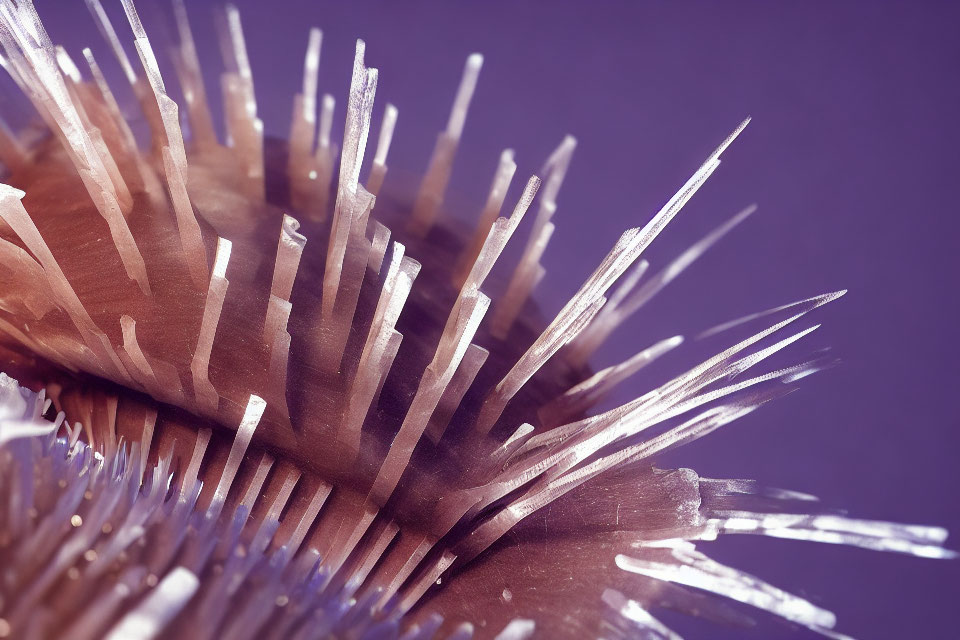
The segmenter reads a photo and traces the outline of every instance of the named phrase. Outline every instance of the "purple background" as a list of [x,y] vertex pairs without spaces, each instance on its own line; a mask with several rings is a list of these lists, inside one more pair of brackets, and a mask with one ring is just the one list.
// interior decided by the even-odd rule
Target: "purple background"
[[[804,381],[803,389],[669,458],[712,477],[753,477],[764,483],[814,493],[858,516],[943,525],[959,533],[957,444],[960,425],[954,403],[958,387],[955,170],[960,109],[958,4],[913,2],[679,3],[647,2],[320,3],[240,1],[261,114],[269,134],[286,136],[293,93],[298,90],[308,26],[324,28],[320,88],[338,97],[337,128],[341,128],[355,36],[367,39],[367,63],[380,69],[376,121],[388,99],[401,111],[389,165],[421,173],[445,120],[465,56],[478,50],[487,56],[451,188],[479,207],[501,149],[511,145],[518,154],[517,188],[568,131],[581,142],[559,200],[558,228],[544,261],[550,273],[537,294],[549,312],[558,310],[624,228],[645,222],[743,116],[755,116],[752,124],[724,157],[724,164],[649,252],[656,268],[744,205],[757,201],[761,209],[677,281],[597,355],[604,367],[664,336],[706,328],[726,319],[829,290],[850,288],[848,296],[815,315],[824,326],[796,355],[832,344],[842,366]],[[733,539],[705,546],[715,556],[837,612],[840,630],[863,638],[954,637],[960,565],[849,549],[753,538]],[[90,44],[114,79],[118,71],[81,3],[40,4],[53,36],[81,60],[80,47]],[[213,69],[219,64],[209,2],[189,2],[202,59]],[[696,622],[664,614],[666,621],[699,637],[743,637],[743,631],[707,631]],[[140,4],[151,37],[162,38],[161,11]],[[119,4],[105,3],[126,43],[130,42]],[[655,377],[632,380],[619,400],[641,393]],[[756,638],[784,633],[783,627],[766,627]],[[207,71],[208,92],[216,93],[215,76]],[[113,82],[122,100],[133,106],[129,94]]]

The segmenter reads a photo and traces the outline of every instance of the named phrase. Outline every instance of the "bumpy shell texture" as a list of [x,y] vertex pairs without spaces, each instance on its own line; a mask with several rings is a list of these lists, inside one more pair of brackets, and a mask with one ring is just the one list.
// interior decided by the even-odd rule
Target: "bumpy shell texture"
[[[302,91],[295,96],[289,140],[265,139],[239,12],[229,5],[219,14],[225,139],[217,137],[184,0],[171,2],[178,42],[171,54],[184,101],[175,103],[133,0],[122,0],[128,24],[114,24],[98,0],[86,0],[94,22],[123,70],[143,115],[127,119],[89,48],[80,65],[51,41],[31,1],[0,0],[2,64],[40,116],[34,130],[18,133],[0,127],[0,157],[7,171],[0,189],[0,534],[0,637],[47,638],[677,638],[655,615],[663,607],[730,625],[750,625],[757,610],[829,637],[840,637],[831,612],[705,555],[699,545],[722,534],[751,534],[856,546],[934,558],[951,557],[942,528],[859,520],[826,511],[809,495],[653,466],[657,454],[698,439],[794,389],[799,380],[832,364],[827,358],[796,356],[786,365],[770,365],[813,330],[808,316],[844,292],[826,293],[740,318],[706,332],[728,341],[719,352],[618,407],[599,408],[616,385],[683,344],[682,336],[661,338],[616,365],[593,372],[587,362],[610,334],[755,209],[748,206],[656,272],[641,255],[711,175],[748,121],[740,123],[644,225],[625,232],[556,317],[544,318],[530,297],[543,276],[559,191],[578,142],[567,135],[514,202],[504,202],[517,168],[512,150],[503,151],[473,229],[459,229],[444,216],[448,184],[483,61],[479,53],[468,57],[448,120],[413,199],[391,195],[386,162],[399,111],[388,104],[378,125],[372,122],[378,77],[358,40],[340,144],[330,138],[336,99],[317,90],[322,32],[308,31]],[[512,260],[501,283],[489,276]]]

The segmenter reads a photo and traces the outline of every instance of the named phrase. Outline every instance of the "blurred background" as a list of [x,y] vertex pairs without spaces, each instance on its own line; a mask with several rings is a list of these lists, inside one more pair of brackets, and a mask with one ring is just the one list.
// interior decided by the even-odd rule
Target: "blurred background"
[[[754,201],[761,208],[617,332],[593,362],[598,367],[614,364],[659,339],[680,333],[692,339],[671,357],[685,365],[710,354],[694,335],[730,318],[843,287],[851,293],[811,317],[825,326],[791,351],[795,361],[829,345],[841,365],[804,381],[801,390],[660,461],[662,465],[691,467],[703,476],[756,478],[766,485],[812,493],[858,517],[946,526],[960,537],[958,363],[956,154],[960,138],[960,85],[958,81],[960,4],[948,2],[381,2],[240,1],[261,117],[270,136],[286,137],[310,25],[324,30],[319,89],[338,98],[335,131],[341,128],[356,37],[367,40],[366,64],[380,69],[374,135],[387,100],[400,108],[385,192],[404,193],[414,186],[400,176],[422,172],[446,118],[466,55],[482,51],[485,61],[451,183],[451,216],[471,221],[482,203],[501,149],[515,148],[519,169],[507,204],[567,132],[580,143],[558,201],[557,229],[543,262],[549,271],[536,295],[551,316],[576,289],[625,228],[645,223],[744,116],[754,120],[724,156],[724,163],[648,253],[655,270],[735,212]],[[955,637],[960,564],[798,542],[742,537],[703,545],[712,556],[838,613],[838,630],[862,638]],[[135,113],[135,104],[82,2],[37,2],[53,38],[80,60],[82,46],[92,46],[122,103]],[[187,2],[213,108],[219,112],[218,55],[211,2]],[[754,631],[718,629],[660,611],[663,621],[694,638],[779,637],[787,628],[765,625]],[[175,38],[167,3],[139,3],[158,58]],[[664,362],[630,380],[612,401],[630,400],[664,379],[673,366]],[[119,2],[104,1],[133,56]],[[169,61],[164,59],[169,86],[178,95]],[[22,100],[5,90],[0,101]]]

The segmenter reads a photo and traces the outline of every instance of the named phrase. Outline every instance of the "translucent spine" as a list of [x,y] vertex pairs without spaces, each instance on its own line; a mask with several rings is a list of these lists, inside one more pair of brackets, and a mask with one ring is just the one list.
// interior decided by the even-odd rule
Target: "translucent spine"
[[[316,180],[316,170],[313,155],[314,142],[316,138],[318,78],[322,33],[318,28],[311,28],[304,63],[303,86],[301,92],[295,95],[289,142],[288,174],[291,200],[294,207],[302,210],[308,202],[311,189],[311,180]],[[314,178],[309,174],[314,171]]]
[[384,181],[387,171],[387,158],[398,116],[398,110],[394,105],[387,103],[381,124],[376,151],[366,186],[367,190],[376,198]]
[[373,399],[390,369],[402,336],[394,328],[415,279],[420,269],[420,264],[404,255],[404,245],[394,242],[391,259],[371,325],[361,354],[356,374],[353,378],[344,413],[338,432],[338,438],[346,447],[345,460],[352,461],[359,453],[361,429]]
[[252,394],[249,399],[232,445],[213,498],[207,510],[207,516],[212,519],[219,517],[235,477],[256,429],[266,408],[264,399]]
[[459,259],[453,275],[453,282],[456,287],[462,287],[466,278],[477,259],[489,232],[496,219],[499,215],[508,190],[516,171],[517,166],[514,160],[514,151],[506,148],[501,154],[486,202],[480,214],[477,226],[474,233]]
[[221,77],[228,134],[228,141],[236,150],[241,160],[245,173],[244,190],[247,196],[262,201],[265,195],[263,152],[263,123],[257,116],[257,104],[254,91],[253,79],[246,48],[239,12],[235,6],[228,4],[225,9],[226,33],[221,34],[223,49],[229,71]]
[[377,80],[377,69],[367,69],[363,61],[365,46],[362,40],[358,39],[348,104],[337,194],[324,274],[321,307],[321,325],[324,334],[321,339],[322,361],[331,372],[339,371],[345,343],[352,323],[360,287],[370,251],[370,243],[366,236],[367,223],[375,198],[359,184],[359,175],[369,130]]
[[535,287],[546,273],[540,261],[554,230],[554,224],[550,221],[557,208],[556,199],[572,158],[576,145],[576,139],[568,135],[548,159],[543,169],[543,173],[546,177],[544,187],[540,195],[538,210],[530,237],[519,263],[515,269],[505,293],[496,303],[491,319],[491,333],[498,338],[504,339],[518,314]]
[[218,238],[217,250],[213,269],[210,279],[196,346],[191,364],[195,398],[200,407],[209,412],[217,411],[219,396],[209,378],[209,363],[214,340],[227,288],[229,283],[225,276],[230,257],[232,245],[228,240]]
[[135,378],[142,388],[153,394],[163,393],[161,389],[151,366],[138,343],[136,335],[136,321],[129,316],[125,315],[120,318],[123,339],[124,343],[119,354],[131,375]]
[[179,123],[178,106],[168,95],[150,42],[137,14],[133,0],[121,0],[135,38],[135,45],[158,107],[164,135],[164,143],[160,146],[168,188],[175,212],[183,255],[194,284],[199,290],[206,284],[208,277],[206,255],[201,230],[188,195],[188,164],[182,134]]
[[314,221],[326,221],[328,214],[329,196],[335,169],[335,160],[338,152],[338,148],[331,138],[331,133],[336,101],[332,95],[324,94],[322,98],[319,118],[316,149],[312,159],[313,169],[308,173],[309,187],[305,210]]
[[150,296],[150,288],[144,261],[128,227],[119,203],[115,186],[95,144],[85,126],[61,74],[56,57],[56,50],[43,27],[31,2],[27,1],[16,5],[10,3],[0,6],[0,15],[6,28],[0,31],[0,41],[8,57],[9,67],[13,69],[19,81],[30,89],[26,92],[52,129],[57,132],[91,199],[110,229],[111,236],[128,276],[136,281],[144,295]]
[[270,351],[270,362],[271,378],[277,381],[280,374],[285,380],[290,337],[286,332],[286,324],[291,308],[289,301],[303,250],[307,239],[297,232],[300,222],[288,215],[283,216],[267,311],[263,331],[263,340]]
[[197,54],[184,0],[173,0],[173,9],[179,36],[179,47],[174,54],[174,58],[187,106],[189,116],[192,142],[200,149],[209,148],[217,143],[216,136],[205,90],[199,58]]
[[126,154],[133,159],[145,188],[150,191],[151,182],[156,180],[152,170],[143,159],[139,152],[136,140],[128,123],[122,114],[119,105],[90,49],[85,47],[83,53],[102,99],[110,115],[121,135],[121,143]]
[[127,614],[106,636],[110,640],[151,640],[157,636],[181,610],[197,590],[200,584],[198,577],[183,567],[176,567],[167,574],[157,587],[135,608]]
[[626,319],[638,311],[660,291],[682,273],[723,236],[756,211],[756,206],[752,205],[739,212],[682,253],[663,269],[634,290],[636,279],[629,286],[622,289],[622,295],[611,299],[595,320],[570,346],[569,356],[575,364],[583,364],[617,327]]
[[382,464],[370,492],[372,499],[379,504],[384,504],[395,488],[412,455],[414,449],[467,351],[479,325],[489,306],[490,299],[478,291],[531,203],[540,184],[539,178],[532,176],[510,218],[501,218],[494,224],[479,257],[469,275],[451,312],[433,359],[424,372],[410,406]]
[[610,287],[642,253],[720,164],[719,157],[749,122],[745,119],[707,159],[694,174],[643,228],[635,228],[625,232],[597,269],[484,401],[476,423],[476,430],[482,435],[489,433],[509,401],[540,367],[563,346],[576,338],[588,325],[606,301],[605,294]]
[[483,56],[477,52],[469,56],[466,62],[460,85],[453,104],[446,129],[440,133],[429,165],[420,186],[414,205],[408,228],[410,232],[422,237],[426,235],[434,223],[445,194],[452,170],[453,164],[465,124],[467,113],[477,82],[483,62]]
[[109,375],[119,376],[119,379],[132,381],[105,334],[97,327],[64,274],[55,258],[22,204],[23,192],[8,186],[0,184],[0,216],[20,238],[35,257],[39,260],[51,289],[77,329],[88,348],[91,358],[84,363],[91,372],[103,371]]

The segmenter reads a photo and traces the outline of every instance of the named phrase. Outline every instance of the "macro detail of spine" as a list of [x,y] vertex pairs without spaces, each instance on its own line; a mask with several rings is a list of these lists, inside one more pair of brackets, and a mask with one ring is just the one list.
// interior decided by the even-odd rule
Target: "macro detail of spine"
[[[150,144],[140,144],[89,47],[80,66],[52,42],[30,0],[0,0],[0,63],[41,118],[43,134],[29,138],[0,126],[0,351],[0,630],[0,638],[482,638],[679,637],[655,617],[660,606],[732,625],[751,624],[752,608],[836,639],[834,614],[758,578],[708,558],[700,544],[723,534],[748,534],[849,545],[932,558],[950,558],[944,529],[853,519],[824,509],[809,495],[653,466],[658,454],[698,439],[794,389],[799,380],[833,364],[822,357],[768,364],[817,328],[807,316],[844,293],[826,293],[733,320],[706,333],[723,335],[758,325],[722,351],[618,407],[596,409],[615,387],[683,344],[681,335],[652,341],[622,362],[593,372],[587,362],[607,338],[719,239],[754,212],[746,207],[655,273],[641,254],[712,174],[748,120],[737,126],[647,223],[624,233],[555,318],[542,319],[531,295],[542,280],[560,188],[577,144],[567,135],[513,203],[506,198],[518,167],[512,149],[503,151],[472,233],[459,233],[443,218],[446,193],[484,58],[468,56],[448,121],[412,202],[390,198],[388,158],[399,110],[388,103],[378,124],[373,117],[378,75],[358,40],[340,145],[330,138],[336,98],[317,94],[322,32],[307,32],[302,91],[294,97],[290,139],[283,142],[265,138],[239,11],[228,5],[220,15],[225,140],[218,140],[184,0],[171,2],[179,41],[171,54],[185,105],[171,99],[150,39],[132,0],[121,0],[128,24],[114,24],[98,0],[87,0],[92,18],[138,101]],[[527,237],[501,288],[487,281],[514,235]]]

